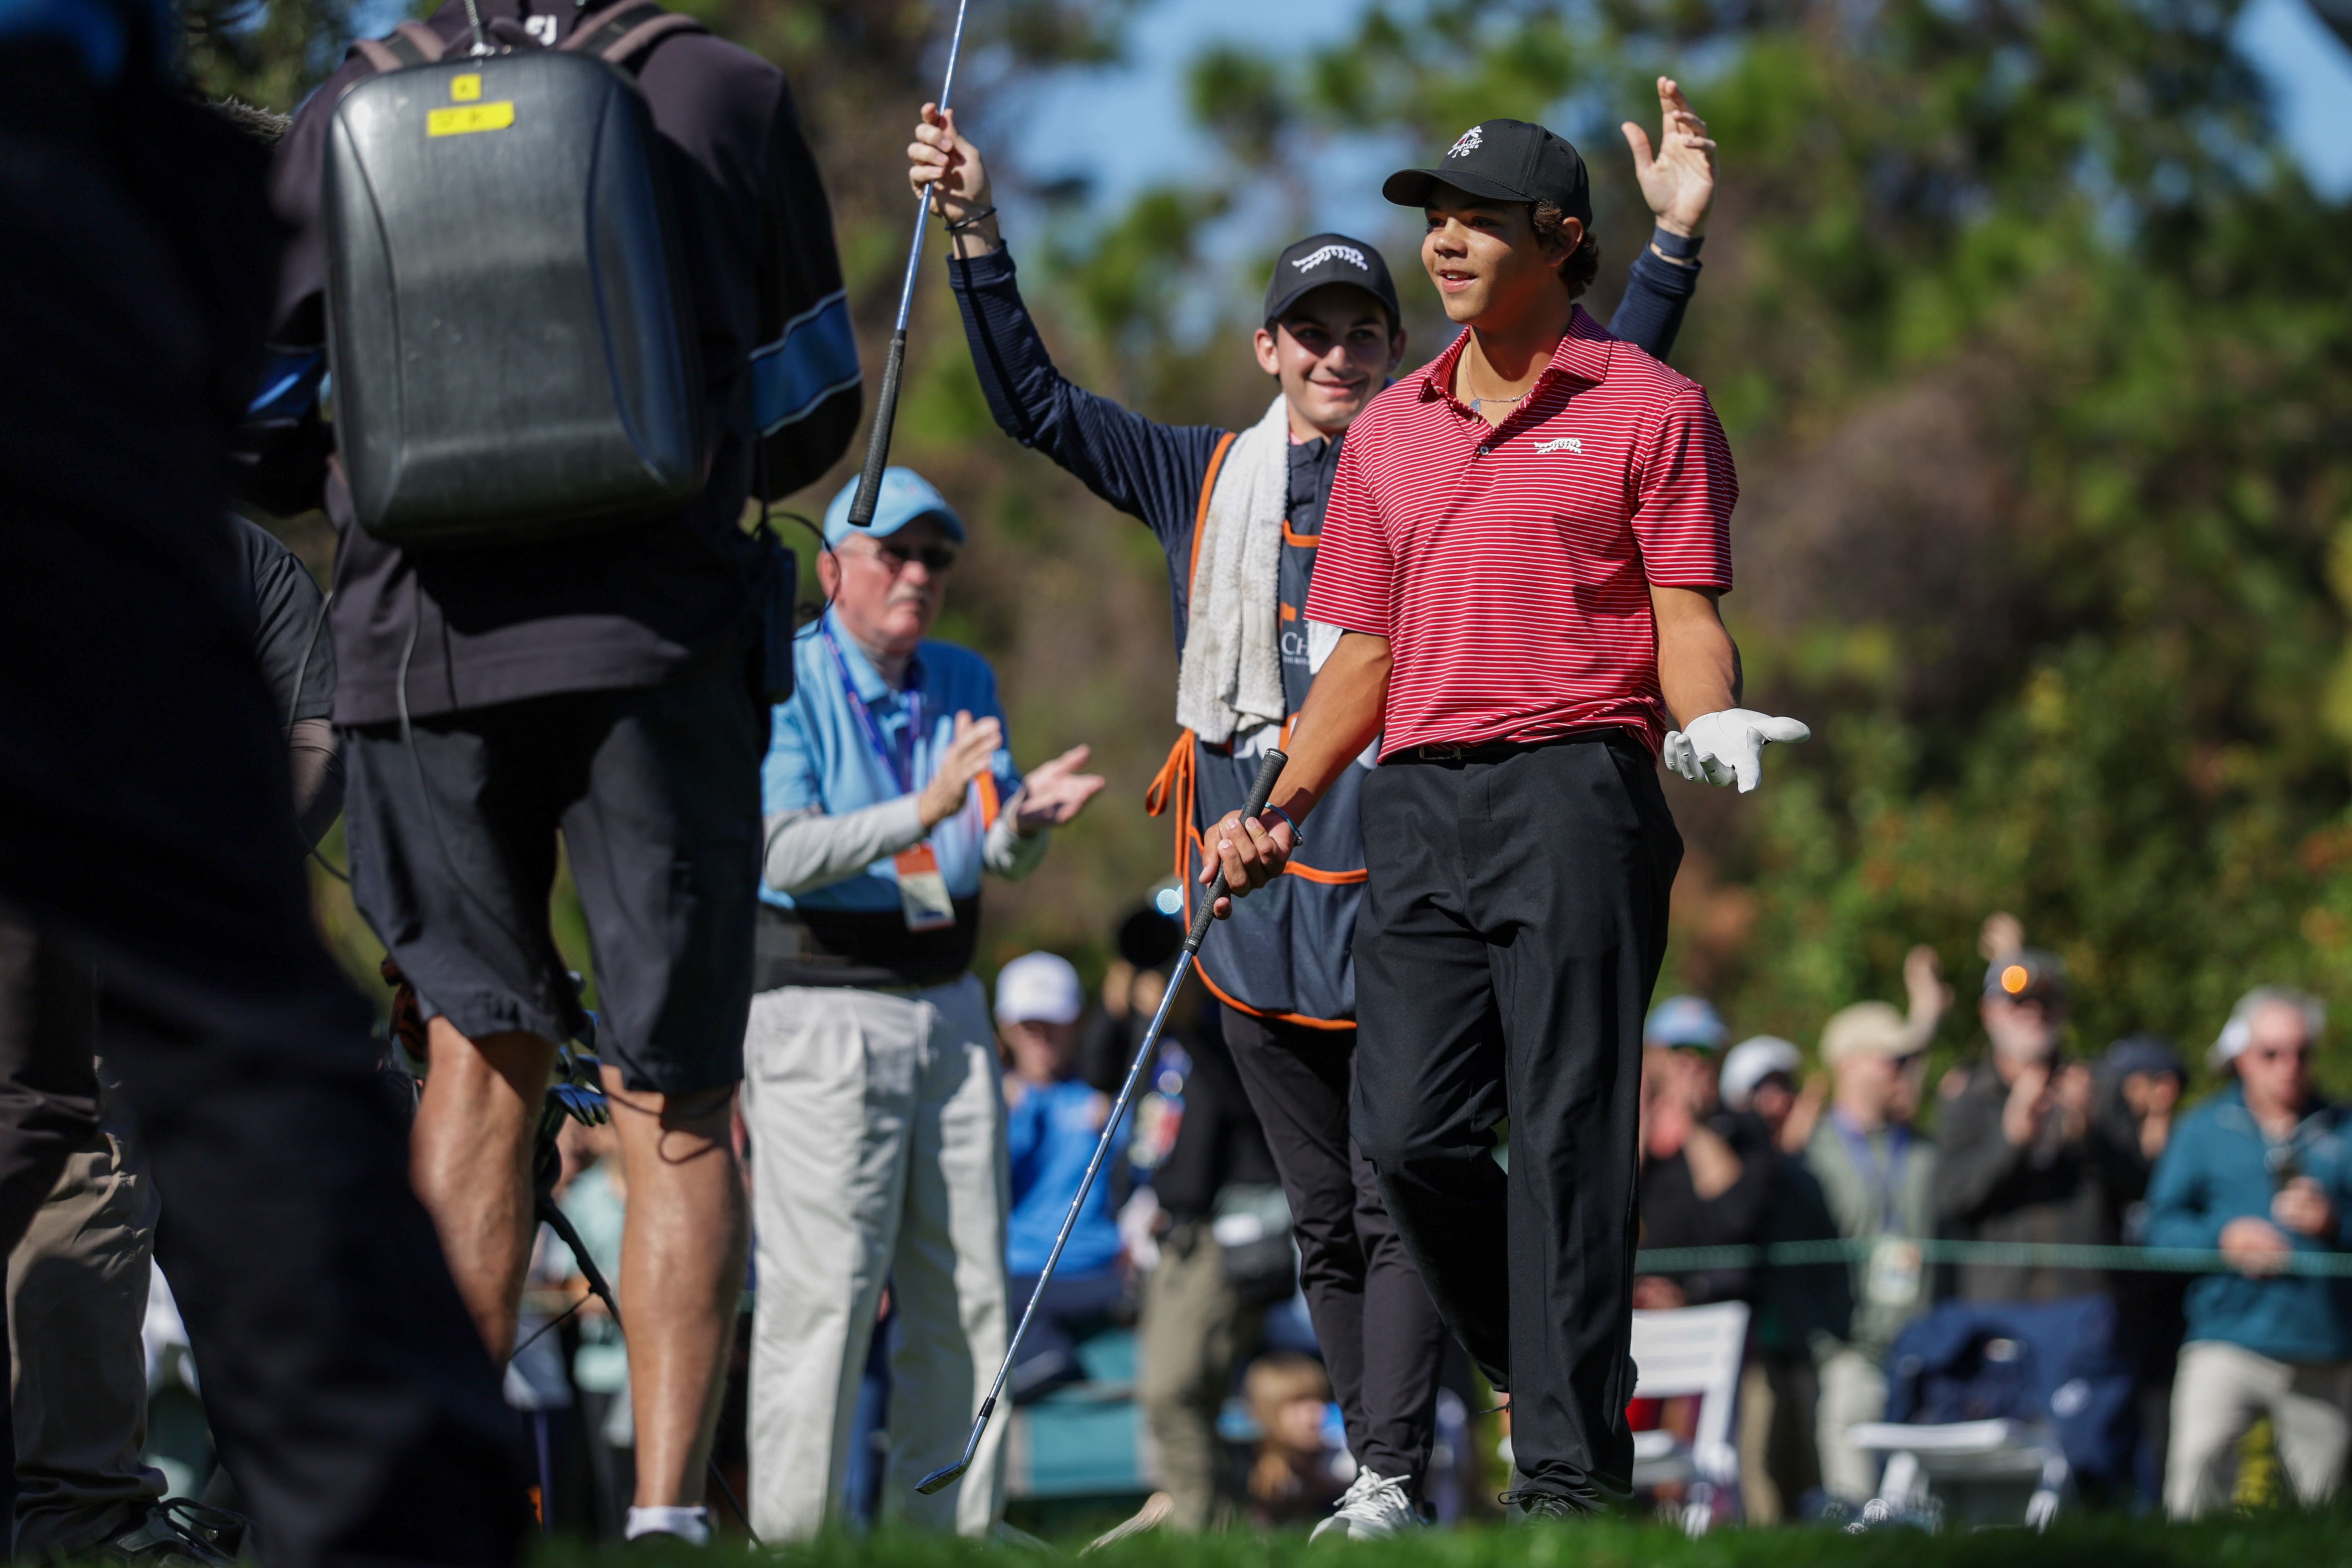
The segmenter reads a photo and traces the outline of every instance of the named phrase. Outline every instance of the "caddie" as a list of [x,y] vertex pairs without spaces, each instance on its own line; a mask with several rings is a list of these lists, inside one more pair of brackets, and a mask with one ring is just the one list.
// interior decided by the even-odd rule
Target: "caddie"
[[[1022,300],[982,153],[949,118],[928,105],[909,153],[913,184],[934,185],[954,243],[949,266],[981,383],[1001,427],[1152,529],[1165,553],[1179,653],[1178,739],[1149,801],[1175,816],[1177,872],[1188,889],[1202,864],[1199,828],[1243,805],[1262,752],[1286,732],[1339,634],[1305,615],[1342,437],[1400,364],[1407,344],[1395,289],[1378,249],[1342,234],[1314,234],[1286,247],[1275,263],[1253,349],[1279,390],[1249,431],[1161,425],[1072,384],[1055,368]],[[1431,1448],[1444,1330],[1348,1129],[1357,1036],[1358,971],[1350,952],[1367,872],[1355,795],[1370,773],[1369,753],[1330,779],[1335,803],[1282,881],[1211,934],[1195,971],[1221,1003],[1223,1031],[1271,1147],[1294,1217],[1303,1287],[1359,1468],[1347,1495],[1316,1532],[1382,1537],[1414,1521]],[[1713,143],[1675,82],[1659,79],[1663,130],[1656,155],[1640,127],[1623,127],[1658,227],[1633,265],[1616,325],[1652,353],[1667,353],[1696,281],[1700,235],[1713,195]]]
[[[1576,302],[1598,269],[1586,170],[1575,149],[1539,125],[1493,119],[1464,133],[1435,166],[1392,174],[1383,195],[1424,214],[1422,261],[1451,319],[1466,329],[1434,362],[1381,393],[1352,425],[1333,480],[1306,618],[1342,629],[1289,736],[1289,761],[1263,820],[1229,814],[1207,833],[1238,892],[1267,886],[1300,851],[1346,833],[1358,756],[1379,736],[1380,762],[1357,786],[1369,879],[1354,936],[1360,1023],[1351,1129],[1444,1321],[1511,1403],[1519,1509],[1538,1519],[1587,1513],[1631,1489],[1631,1300],[1642,1025],[1664,949],[1668,897],[1682,846],[1655,775],[1658,755],[1686,775],[1755,786],[1763,741],[1802,739],[1803,725],[1739,709],[1738,658],[1715,602],[1731,584],[1728,525],[1738,484],[1721,430],[1703,389],[1603,329]],[[1492,1158],[1504,1117],[1512,1128],[1508,1174]]]

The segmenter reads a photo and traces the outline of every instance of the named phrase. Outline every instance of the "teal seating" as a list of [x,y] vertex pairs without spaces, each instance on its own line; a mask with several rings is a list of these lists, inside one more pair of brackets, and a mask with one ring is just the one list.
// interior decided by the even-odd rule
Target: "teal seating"
[[1007,1433],[1007,1492],[1013,1498],[1048,1500],[1085,1498],[1141,1497],[1154,1489],[1147,1471],[1144,1419],[1134,1394],[1138,1344],[1132,1331],[1115,1328],[1081,1342],[1078,1354],[1086,1379],[1059,1387],[1033,1403],[1013,1409]]

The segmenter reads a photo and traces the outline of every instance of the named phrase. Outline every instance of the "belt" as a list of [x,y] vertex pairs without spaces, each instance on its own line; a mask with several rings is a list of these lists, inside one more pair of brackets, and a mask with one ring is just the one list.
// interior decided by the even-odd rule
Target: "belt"
[[1470,744],[1425,744],[1410,747],[1390,756],[1385,762],[1483,763],[1501,761],[1515,755],[1561,745],[1591,742],[1632,742],[1629,732],[1619,725],[1593,726],[1532,742],[1500,741]]

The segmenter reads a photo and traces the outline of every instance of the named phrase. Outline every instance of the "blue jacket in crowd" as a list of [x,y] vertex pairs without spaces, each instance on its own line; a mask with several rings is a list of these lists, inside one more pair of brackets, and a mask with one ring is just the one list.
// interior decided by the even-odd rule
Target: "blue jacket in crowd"
[[[1008,1222],[1007,1269],[1014,1278],[1040,1274],[1101,1134],[1105,1098],[1081,1079],[1046,1086],[1027,1086],[1009,1113],[1007,1129],[1013,1206]],[[1108,1271],[1118,1257],[1121,1245],[1112,1207],[1111,1181],[1102,1176],[1090,1187],[1055,1278],[1078,1279]],[[1125,1131],[1115,1142],[1112,1163],[1120,1156]]]
[[[2338,1215],[2337,1235],[2320,1239],[2284,1231],[2298,1252],[2343,1250],[2352,1203],[2352,1152],[2346,1145],[2340,1108],[2319,1101],[2286,1141],[2273,1145],[2246,1108],[2242,1088],[2234,1082],[2178,1125],[2154,1173],[2148,1195],[2147,1245],[2158,1247],[2217,1248],[2223,1226],[2240,1216],[2268,1218],[2279,1180],[2273,1172],[2287,1166],[2320,1184]],[[2352,1279],[2294,1276],[2258,1279],[2231,1272],[2199,1276],[2185,1295],[2189,1341],[2224,1342],[2285,1363],[2320,1363],[2352,1358]]]

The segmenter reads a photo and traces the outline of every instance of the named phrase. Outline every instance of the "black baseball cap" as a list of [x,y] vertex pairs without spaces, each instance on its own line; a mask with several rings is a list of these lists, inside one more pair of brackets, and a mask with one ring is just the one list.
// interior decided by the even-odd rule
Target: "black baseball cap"
[[1435,167],[1398,171],[1386,180],[1381,192],[1389,202],[1413,208],[1426,207],[1433,189],[1442,183],[1472,195],[1498,201],[1549,204],[1589,226],[1591,220],[1589,178],[1583,161],[1570,143],[1540,126],[1509,118],[1486,121],[1462,133]]
[[1266,291],[1264,321],[1270,328],[1303,294],[1327,284],[1343,284],[1370,292],[1387,311],[1392,327],[1402,321],[1401,305],[1387,265],[1378,249],[1360,240],[1333,232],[1304,237],[1286,248],[1276,260]]
[[2005,996],[2016,1002],[2041,1001],[2049,1004],[2063,1004],[2069,997],[2069,985],[2064,965],[2056,954],[2042,950],[2027,948],[1991,961],[1985,976],[1984,995]]

